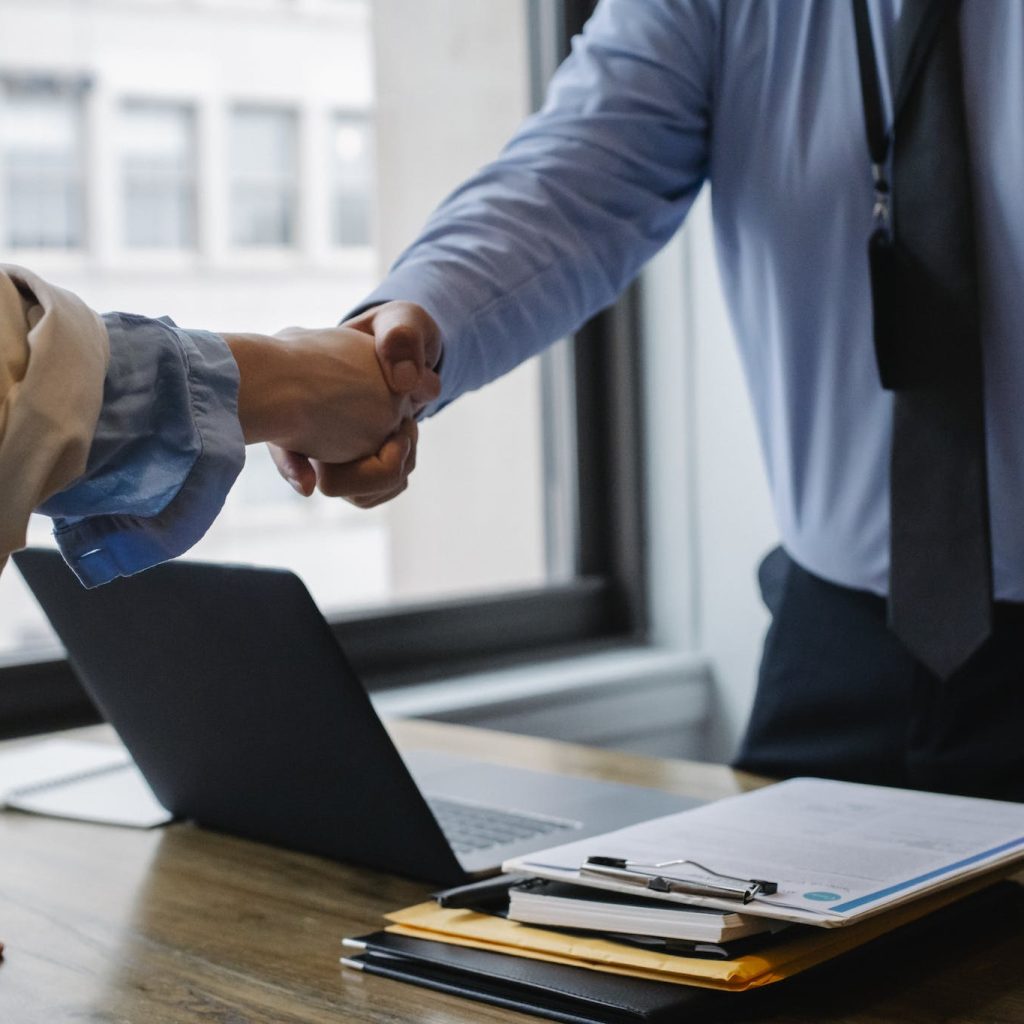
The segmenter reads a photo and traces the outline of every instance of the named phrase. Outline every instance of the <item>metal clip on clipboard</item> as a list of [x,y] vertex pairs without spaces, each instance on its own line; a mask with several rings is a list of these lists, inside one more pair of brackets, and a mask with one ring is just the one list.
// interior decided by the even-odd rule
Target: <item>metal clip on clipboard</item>
[[[693,860],[679,859],[650,864],[631,861],[623,858],[600,856],[590,856],[579,870],[581,875],[611,879],[644,888],[652,892],[673,893],[739,900],[745,905],[759,896],[777,894],[778,883],[759,879],[744,879],[719,873]],[[719,882],[677,879],[664,876],[644,869],[657,870],[678,865],[692,865],[716,879],[741,883],[741,885],[724,885]]]

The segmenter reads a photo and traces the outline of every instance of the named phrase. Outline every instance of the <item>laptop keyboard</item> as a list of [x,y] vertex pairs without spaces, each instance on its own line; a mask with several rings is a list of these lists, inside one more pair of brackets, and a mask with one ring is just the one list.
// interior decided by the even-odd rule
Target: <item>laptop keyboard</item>
[[534,816],[436,797],[427,797],[428,804],[455,853],[470,853],[549,834],[571,831],[579,827],[576,822]]

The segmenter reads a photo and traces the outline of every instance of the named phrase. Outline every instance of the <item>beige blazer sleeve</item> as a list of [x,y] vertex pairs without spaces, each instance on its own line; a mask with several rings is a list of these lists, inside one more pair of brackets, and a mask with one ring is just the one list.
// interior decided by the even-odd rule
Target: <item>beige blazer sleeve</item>
[[102,404],[104,379],[109,359],[109,340],[103,321],[76,296],[47,282],[22,267],[0,264],[0,572],[11,552],[25,545],[27,521],[34,508],[83,474]]

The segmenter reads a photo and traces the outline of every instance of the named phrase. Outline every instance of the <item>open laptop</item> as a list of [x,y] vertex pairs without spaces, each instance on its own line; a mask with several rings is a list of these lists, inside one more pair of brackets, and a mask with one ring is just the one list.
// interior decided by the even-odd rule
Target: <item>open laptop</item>
[[509,857],[673,812],[700,802],[655,790],[525,770],[430,751],[400,756],[329,627],[301,581],[289,571],[184,562],[171,563],[90,591],[81,586],[56,552],[30,548],[13,558],[54,626],[87,692],[124,742],[161,803],[173,814],[221,831],[446,885],[493,873]]

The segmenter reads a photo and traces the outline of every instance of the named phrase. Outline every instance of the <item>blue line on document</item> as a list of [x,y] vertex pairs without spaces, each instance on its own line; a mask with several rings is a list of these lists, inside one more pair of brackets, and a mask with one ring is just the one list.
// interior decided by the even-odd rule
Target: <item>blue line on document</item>
[[866,904],[950,872],[954,871],[1024,844],[1024,836],[999,846],[907,880],[828,909],[833,913],[843,913]]

